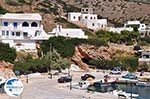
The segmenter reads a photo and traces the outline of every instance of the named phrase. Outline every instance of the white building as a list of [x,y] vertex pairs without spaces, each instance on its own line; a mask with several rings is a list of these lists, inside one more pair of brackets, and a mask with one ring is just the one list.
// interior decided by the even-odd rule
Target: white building
[[50,37],[51,36],[61,36],[75,38],[88,38],[85,34],[85,32],[81,29],[67,28],[62,28],[62,26],[57,25],[57,27],[52,30],[53,31],[48,33]]
[[140,64],[141,63],[142,65],[142,63],[146,63],[150,64],[150,52],[141,52],[141,56],[138,60]]
[[108,29],[110,30],[108,31],[118,33],[120,34],[122,30],[123,31],[125,30],[129,31],[133,31],[133,28],[129,27],[128,28],[122,27],[118,28],[112,27]]
[[86,26],[87,28],[95,30],[102,29],[106,29],[107,27],[107,19],[99,19],[97,18],[97,14],[92,14],[92,13],[91,9],[87,9],[89,10],[85,9],[80,10],[82,11],[82,13],[78,12],[69,12],[68,15],[68,21],[75,22],[79,22]]
[[16,48],[17,51],[21,50],[30,51],[36,51],[36,42],[37,42],[49,39],[48,38],[48,35],[46,33],[43,29],[43,25],[41,24],[42,18],[40,14],[34,13],[30,14],[32,13],[14,14],[16,13],[6,13],[8,14],[0,15],[0,38],[1,42],[5,43],[9,43],[10,47],[12,47]]
[[146,25],[141,23],[139,22],[141,21],[127,21],[124,25],[125,28],[129,27],[133,25],[139,25],[138,31],[145,30],[146,29]]
[[112,27],[108,30],[110,31],[118,33],[122,33],[120,32],[125,30],[130,31],[134,31],[134,29],[130,26],[135,25],[139,26],[138,30],[141,34],[141,37],[143,37],[147,35],[148,36],[150,36],[150,29],[148,28],[147,27],[145,24],[140,23],[140,21],[127,21],[124,25],[124,27],[116,28]]

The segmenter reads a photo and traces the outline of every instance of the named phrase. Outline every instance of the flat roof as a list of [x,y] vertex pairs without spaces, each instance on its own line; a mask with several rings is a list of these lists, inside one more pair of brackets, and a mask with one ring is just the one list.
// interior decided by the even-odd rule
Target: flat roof
[[41,21],[42,19],[41,15],[37,13],[7,13],[3,15],[0,15],[0,19],[10,19],[23,20],[37,20]]

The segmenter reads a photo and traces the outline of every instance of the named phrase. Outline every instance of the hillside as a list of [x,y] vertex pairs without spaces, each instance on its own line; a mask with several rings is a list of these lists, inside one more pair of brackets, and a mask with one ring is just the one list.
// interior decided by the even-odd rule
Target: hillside
[[[100,15],[101,18],[105,18],[109,19],[109,22],[113,23],[120,25],[120,22],[122,25],[125,21],[130,20],[140,20],[142,22],[149,24],[150,22],[150,0],[69,0],[70,1],[70,4],[75,4],[81,7],[81,6],[84,7],[91,7],[95,9],[94,12],[99,15]],[[69,1],[67,0],[65,0],[65,1]]]
[[[98,14],[100,18],[107,18],[109,22],[109,26],[115,24],[115,26],[121,25],[122,24],[127,20],[134,20],[136,19],[141,21],[142,22],[146,23],[150,23],[150,0],[0,0],[0,14],[10,12],[20,13],[24,12],[31,13],[39,13],[42,15],[43,19],[42,23],[44,24],[44,27],[46,31],[51,31],[54,26],[55,28],[56,23],[59,21],[54,19],[57,18],[60,16],[61,16],[65,17],[67,14],[67,12],[72,12],[80,11],[80,8],[85,7],[91,7],[95,9],[94,12]],[[62,24],[66,27],[68,27],[68,25],[65,25],[65,22]]]

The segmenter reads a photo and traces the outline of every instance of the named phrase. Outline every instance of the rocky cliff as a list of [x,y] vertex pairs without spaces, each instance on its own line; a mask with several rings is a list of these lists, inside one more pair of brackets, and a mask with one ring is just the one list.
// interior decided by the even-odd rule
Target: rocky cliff
[[13,69],[14,65],[8,62],[2,61],[0,61],[0,76],[5,77],[3,78],[8,79],[12,77],[15,77],[15,75],[13,71]]
[[79,66],[80,68],[86,70],[84,71],[88,71],[90,70],[88,65],[82,60],[85,59],[100,59],[111,60],[116,57],[122,55],[126,56],[127,55],[132,55],[134,54],[133,47],[133,46],[120,45],[116,44],[108,44],[110,45],[106,47],[102,46],[104,47],[98,47],[98,48],[94,46],[88,45],[81,45],[76,47],[75,49],[75,53],[73,57],[71,58],[73,62]]

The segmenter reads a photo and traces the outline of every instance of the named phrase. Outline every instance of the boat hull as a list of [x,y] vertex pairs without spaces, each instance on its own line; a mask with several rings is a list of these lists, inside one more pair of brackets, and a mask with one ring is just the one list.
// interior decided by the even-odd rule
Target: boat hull
[[146,87],[150,87],[150,82],[137,82],[136,85],[139,86]]

